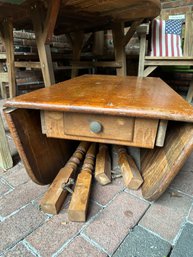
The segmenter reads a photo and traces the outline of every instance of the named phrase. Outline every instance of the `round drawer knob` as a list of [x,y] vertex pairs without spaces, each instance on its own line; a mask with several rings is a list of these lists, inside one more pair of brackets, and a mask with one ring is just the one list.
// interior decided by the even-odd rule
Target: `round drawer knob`
[[100,133],[102,130],[102,125],[98,122],[96,121],[94,121],[90,123],[90,130],[94,133]]

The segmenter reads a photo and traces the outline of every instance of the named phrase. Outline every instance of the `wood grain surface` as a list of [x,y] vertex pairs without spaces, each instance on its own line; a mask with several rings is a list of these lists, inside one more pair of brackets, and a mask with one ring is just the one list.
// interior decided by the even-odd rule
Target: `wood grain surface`
[[[70,182],[70,178],[72,181],[76,175],[76,174],[78,167],[83,159],[86,152],[87,151],[90,144],[89,142],[81,142],[72,156],[68,161],[65,166],[61,169],[60,170],[54,180],[45,194],[41,200],[40,205],[41,210],[42,210],[47,213],[52,214],[57,214],[60,210],[68,193],[68,190],[64,188]],[[67,186],[70,188],[71,184]]]
[[117,144],[118,154],[118,162],[121,169],[121,171],[123,178],[124,183],[126,187],[133,190],[137,190],[142,185],[143,181],[143,179],[138,168],[137,167],[134,160],[133,159],[127,152],[127,151],[126,147],[118,146]]
[[100,144],[99,147],[99,151],[96,157],[95,170],[95,178],[101,185],[105,185],[111,183],[111,158],[109,153],[109,149],[108,145],[104,144]]
[[[160,1],[158,0],[108,0],[103,1],[89,0],[70,0],[72,1],[60,0],[59,15],[56,24],[56,31],[63,31],[63,33],[68,32],[82,30],[89,30],[98,29],[101,25],[104,29],[104,26],[110,26],[113,21],[127,21],[139,19],[144,18],[152,18],[158,16],[160,11]],[[42,13],[46,12],[49,7],[49,0],[39,0],[37,1],[25,0],[23,1],[12,1],[11,0],[12,4],[6,2],[8,1],[0,1],[0,18],[11,17],[13,18],[14,26],[17,28],[31,28],[31,22],[29,22],[30,10],[32,8],[37,8],[41,9]],[[54,1],[56,6],[58,1]]]
[[170,124],[166,136],[164,147],[156,147],[152,150],[147,150],[145,154],[143,155],[141,168],[144,181],[142,188],[142,193],[144,198],[151,201],[156,200],[167,188],[171,182],[180,170],[183,165],[191,153],[193,149],[193,124],[183,123],[175,122],[177,123]]
[[59,83],[49,88],[45,88],[23,95],[17,97],[7,101],[6,106],[22,108],[36,109],[82,113],[96,113],[100,114],[147,118],[184,121],[193,122],[193,107],[188,103],[165,83],[161,79],[148,77],[148,78],[127,77],[104,75],[85,75]]
[[[157,119],[148,119],[118,116],[113,116],[101,114],[77,113],[54,112],[50,111],[44,111],[44,118],[42,121],[42,133],[45,133],[48,137],[69,139],[74,140],[79,140],[106,143],[110,143],[133,146],[150,148],[154,148],[155,140],[157,135],[158,121]],[[101,126],[101,130],[97,133],[94,133],[91,128],[92,122],[97,122]]]
[[65,164],[71,155],[77,143],[67,140],[61,140],[57,139],[49,138],[42,134],[41,130],[40,115],[39,111],[35,110],[17,109],[13,110],[7,109],[4,111],[9,128],[20,156],[28,173],[28,174],[33,181],[39,184],[47,184],[51,183],[59,171]]
[[86,221],[86,217],[88,205],[92,179],[92,173],[94,169],[97,147],[96,143],[92,143],[87,152],[85,158],[81,171],[78,176],[76,180],[76,182],[74,190],[68,210],[68,216],[69,220],[73,221],[82,222]]

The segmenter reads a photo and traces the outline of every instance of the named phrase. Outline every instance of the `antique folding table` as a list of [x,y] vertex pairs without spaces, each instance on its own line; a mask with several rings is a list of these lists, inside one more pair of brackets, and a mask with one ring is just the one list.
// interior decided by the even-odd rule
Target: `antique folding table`
[[[142,155],[141,166],[144,183],[142,187],[143,196],[147,199],[153,200],[160,196],[180,169],[193,148],[193,107],[188,103],[159,78],[144,78],[102,75],[85,75],[56,84],[51,87],[42,89],[8,100],[4,111],[13,137],[22,160],[28,173],[33,181],[42,184],[50,183],[72,153],[78,140],[116,144],[138,147],[146,149]],[[167,129],[167,120],[170,124]]]

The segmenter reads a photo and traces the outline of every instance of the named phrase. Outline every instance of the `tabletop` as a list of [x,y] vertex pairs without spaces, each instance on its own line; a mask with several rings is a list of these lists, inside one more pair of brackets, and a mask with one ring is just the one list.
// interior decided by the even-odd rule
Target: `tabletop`
[[[141,1],[137,0],[102,0],[98,1],[94,0],[73,0],[69,1],[65,0],[61,0],[59,13],[56,24],[56,28],[55,32],[60,34],[60,32],[65,33],[81,30],[88,31],[95,29],[97,30],[101,27],[103,29],[110,26],[114,21],[132,21],[138,19],[150,18],[151,19],[159,15],[160,9],[160,0],[145,0]],[[0,22],[2,18],[12,17],[13,19],[14,27],[17,29],[32,29],[31,16],[31,8],[38,7],[42,14],[47,11],[49,4],[52,0],[40,0],[36,1],[28,0],[8,0],[4,1],[0,0]],[[54,1],[54,4],[58,5],[58,1]]]
[[11,107],[46,110],[71,112],[84,113],[92,113],[123,116],[144,117],[155,119],[176,120],[178,121],[193,122],[193,107],[163,81],[159,78],[150,77],[144,78],[140,78],[132,76],[122,77],[123,76],[101,75],[85,75],[56,84],[50,87],[37,90],[14,98],[7,101],[5,105],[7,107]]

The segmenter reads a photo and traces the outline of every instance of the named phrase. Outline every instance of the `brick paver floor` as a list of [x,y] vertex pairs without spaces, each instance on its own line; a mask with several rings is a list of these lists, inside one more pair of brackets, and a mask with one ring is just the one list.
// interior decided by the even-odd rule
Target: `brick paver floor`
[[189,158],[180,172],[165,193],[155,202],[148,202],[143,199],[140,190],[136,192],[124,188],[121,178],[115,180],[112,184],[105,186],[101,186],[94,181],[93,182],[87,222],[83,223],[73,223],[68,221],[67,212],[70,196],[68,198],[59,214],[54,216],[46,214],[39,210],[39,201],[49,186],[40,186],[32,182],[26,173],[23,165],[17,156],[13,141],[8,133],[9,142],[14,158],[14,167],[7,171],[0,170],[0,256],[20,256],[29,257],[33,256],[44,257],[50,256],[87,257],[101,257],[105,256],[124,257],[162,257],[166,256],[177,257],[193,257],[193,251],[192,237],[193,231],[193,153]]

